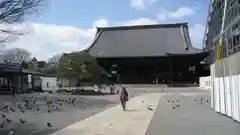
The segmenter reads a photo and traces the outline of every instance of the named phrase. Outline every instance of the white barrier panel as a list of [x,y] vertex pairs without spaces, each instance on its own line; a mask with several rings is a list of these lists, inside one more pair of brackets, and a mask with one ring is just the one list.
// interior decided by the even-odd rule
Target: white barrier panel
[[224,78],[219,78],[219,83],[218,81],[219,85],[219,90],[220,102],[219,100],[220,104],[220,111],[222,114],[226,114],[226,90],[225,92],[226,87],[225,89],[226,85],[225,86],[226,83],[226,79]]
[[233,86],[232,89],[233,90],[232,92],[233,98],[232,99],[233,103],[232,101],[233,105],[233,107],[232,112],[233,110],[233,115],[232,115],[234,119],[237,119],[235,120],[239,121],[239,114],[238,99],[238,91],[237,93],[238,89],[237,80],[238,82],[237,77],[236,75],[234,76],[232,76],[232,81],[231,85]]
[[220,85],[219,81],[220,82],[219,80],[221,79],[217,78],[216,78],[214,82],[214,97],[215,101],[214,99],[215,104],[214,102],[215,106],[215,110],[216,112],[220,112],[220,93],[219,95],[220,91],[219,93],[220,89],[219,91],[220,88],[219,83]]
[[231,93],[230,84],[230,80],[229,79],[231,78],[227,77],[223,77],[225,78],[225,85],[224,83],[225,87],[226,103],[226,112],[227,116],[231,117],[232,110],[231,103],[231,96],[230,91]]
[[210,77],[211,81],[210,79],[212,88],[211,91],[211,108],[215,109],[214,108],[214,99],[215,101],[214,96],[214,89],[213,91],[214,87],[215,76],[215,72],[211,72],[214,71],[215,71],[215,67],[216,66],[212,65],[211,64],[210,69],[211,73],[210,71],[211,75]]
[[213,94],[211,95],[213,107],[216,112],[219,112],[233,118],[235,120],[239,122],[240,122],[240,85],[239,87],[240,81],[240,75],[234,75],[230,77],[213,78],[214,80],[212,85],[213,90]]
[[239,87],[240,81],[240,77],[238,74],[237,79],[237,83],[235,84],[237,87],[237,91],[236,89],[237,93],[237,97],[238,107],[237,106],[238,110],[238,120],[240,123],[240,85]]

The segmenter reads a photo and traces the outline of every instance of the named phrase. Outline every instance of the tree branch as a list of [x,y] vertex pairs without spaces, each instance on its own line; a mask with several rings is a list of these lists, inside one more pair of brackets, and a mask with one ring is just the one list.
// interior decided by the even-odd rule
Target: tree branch
[[43,4],[45,0],[1,0],[0,3],[0,21],[10,24],[11,23],[22,22],[26,16],[27,15],[34,13],[36,13],[39,8],[44,5],[45,4]]

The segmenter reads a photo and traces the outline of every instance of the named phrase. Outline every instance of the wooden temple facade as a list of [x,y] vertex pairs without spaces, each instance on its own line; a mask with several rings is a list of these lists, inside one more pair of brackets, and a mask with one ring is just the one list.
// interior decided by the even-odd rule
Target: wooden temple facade
[[0,94],[10,94],[12,91],[11,87],[13,84],[16,88],[16,92],[19,93],[24,93],[32,91],[41,91],[41,84],[37,83],[38,81],[39,83],[40,77],[43,75],[40,73],[31,72],[28,70],[24,69],[24,68],[22,64],[10,63],[3,62],[5,63],[0,63]]
[[126,84],[189,84],[198,83],[199,76],[205,76],[209,75],[209,66],[201,63],[208,54],[208,51],[204,51],[193,47],[190,38],[187,23],[178,23],[176,24],[162,24],[152,25],[130,26],[99,28],[98,29],[92,44],[86,51],[96,58],[100,65],[113,76],[115,76],[119,83]]

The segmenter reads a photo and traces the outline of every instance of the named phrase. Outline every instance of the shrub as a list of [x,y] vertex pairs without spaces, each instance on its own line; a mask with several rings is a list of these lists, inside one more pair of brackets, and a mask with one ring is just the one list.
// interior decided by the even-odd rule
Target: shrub
[[69,92],[69,90],[67,89],[60,89],[55,92],[62,93]]

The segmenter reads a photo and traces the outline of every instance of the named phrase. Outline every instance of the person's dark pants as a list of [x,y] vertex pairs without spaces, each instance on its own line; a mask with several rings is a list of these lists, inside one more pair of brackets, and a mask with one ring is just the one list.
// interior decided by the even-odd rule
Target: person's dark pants
[[124,111],[126,111],[126,101],[125,100],[121,100],[121,104]]

